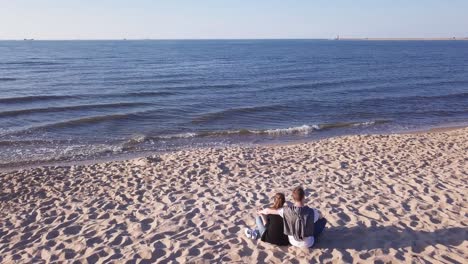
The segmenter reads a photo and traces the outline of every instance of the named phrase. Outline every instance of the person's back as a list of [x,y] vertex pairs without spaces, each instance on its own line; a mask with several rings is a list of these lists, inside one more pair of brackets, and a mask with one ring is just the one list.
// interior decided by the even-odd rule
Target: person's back
[[288,237],[284,233],[284,223],[283,218],[279,215],[279,211],[282,211],[285,201],[285,196],[281,193],[277,193],[274,197],[274,202],[272,207],[268,208],[258,211],[259,215],[255,219],[257,227],[256,229],[252,229],[248,228],[245,231],[246,237],[256,239],[261,237],[261,241],[281,246],[285,245],[289,245],[289,241]]
[[285,246],[290,244],[289,243],[288,236],[284,234],[284,225],[283,218],[279,215],[271,214],[266,215],[267,220],[266,229],[261,238],[262,241],[273,244],[281,246]]
[[293,191],[294,206],[285,206],[279,213],[284,219],[284,233],[288,235],[289,241],[293,246],[300,247],[312,247],[315,242],[315,238],[317,238],[324,229],[327,222],[325,218],[320,218],[320,212],[317,210],[304,205],[305,191],[300,187],[296,187]]
[[300,207],[292,205],[293,206],[288,206],[283,209],[284,225],[284,231],[286,235],[293,236],[295,240],[302,240],[306,237],[313,236],[314,226],[315,219],[314,218],[315,214],[314,209],[310,208],[307,206],[302,206]]

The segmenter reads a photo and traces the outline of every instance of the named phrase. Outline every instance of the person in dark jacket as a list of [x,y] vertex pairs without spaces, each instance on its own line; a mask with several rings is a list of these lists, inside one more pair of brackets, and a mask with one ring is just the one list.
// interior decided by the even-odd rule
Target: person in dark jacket
[[[282,246],[289,245],[288,237],[284,233],[284,225],[283,218],[276,212],[283,209],[285,201],[285,196],[281,193],[277,193],[274,197],[273,207],[258,211],[259,215],[256,217],[256,221],[257,229],[246,228],[245,233],[248,238],[255,239],[260,238],[262,241],[276,245]],[[275,213],[265,213],[267,211]]]

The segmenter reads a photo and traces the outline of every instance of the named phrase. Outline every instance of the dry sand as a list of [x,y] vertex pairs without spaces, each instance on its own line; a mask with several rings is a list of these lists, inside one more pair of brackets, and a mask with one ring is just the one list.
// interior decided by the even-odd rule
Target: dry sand
[[[80,262],[99,263],[134,261],[138,263],[167,262],[307,263],[311,262],[356,263],[364,262],[467,263],[468,255],[467,186],[468,156],[468,128],[450,131],[402,135],[348,136],[294,145],[187,150],[153,157],[83,166],[61,167],[47,167],[0,173],[0,263]],[[243,232],[244,226],[253,226],[255,209],[269,204],[271,195],[279,191],[286,192],[288,199],[290,189],[298,185],[304,186],[308,194],[308,203],[320,209],[331,224],[314,249],[301,249],[290,247],[278,247],[245,238]]]

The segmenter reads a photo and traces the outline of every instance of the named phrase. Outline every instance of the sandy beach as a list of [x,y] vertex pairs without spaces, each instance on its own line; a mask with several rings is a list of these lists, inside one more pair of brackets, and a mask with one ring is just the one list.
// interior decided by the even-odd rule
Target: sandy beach
[[[379,261],[383,263],[465,263],[468,258],[467,186],[468,170],[468,128],[454,130],[412,134],[346,136],[292,145],[194,149],[130,160],[78,166],[44,167],[0,173],[0,263],[121,263],[131,260],[141,263],[167,262],[192,263],[371,263]],[[313,250],[274,246],[248,239],[243,234],[244,227],[253,225],[256,208],[268,206],[274,193],[283,191],[290,200],[290,190],[299,184],[305,188],[308,204],[319,209],[329,221],[329,226]]]

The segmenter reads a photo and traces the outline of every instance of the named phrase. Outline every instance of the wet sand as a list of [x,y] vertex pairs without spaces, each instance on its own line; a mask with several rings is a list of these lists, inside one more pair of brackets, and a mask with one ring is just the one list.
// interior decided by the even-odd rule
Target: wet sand
[[[39,263],[43,262],[120,263],[129,260],[144,260],[137,263],[170,262],[210,263],[215,262],[259,263],[288,263],[330,262],[335,263],[412,262],[465,263],[468,258],[467,186],[468,170],[468,128],[414,134],[345,136],[292,145],[195,149],[142,158],[89,165],[35,168],[0,173],[0,263]],[[255,209],[270,204],[274,192],[285,192],[289,200],[291,188],[301,185],[306,189],[308,204],[320,209],[329,222],[329,226],[313,250],[288,247],[278,247],[245,238],[243,232],[244,226],[253,226]]]

